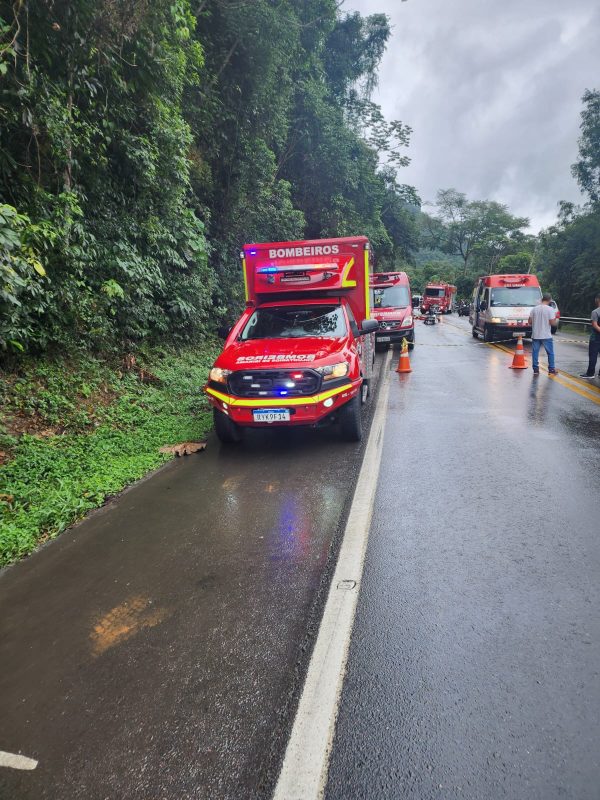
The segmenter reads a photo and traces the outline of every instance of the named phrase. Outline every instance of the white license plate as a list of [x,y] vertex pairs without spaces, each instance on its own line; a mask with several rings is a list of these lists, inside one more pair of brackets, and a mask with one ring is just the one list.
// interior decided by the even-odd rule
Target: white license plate
[[389,342],[391,341],[391,337],[389,336],[380,336],[376,339],[380,342]]
[[279,422],[290,422],[290,411],[287,409],[259,409],[253,411],[253,418],[254,422],[268,423]]
[[515,338],[521,337],[525,336],[525,332],[523,331],[520,332],[516,331],[514,332],[512,332],[512,337]]

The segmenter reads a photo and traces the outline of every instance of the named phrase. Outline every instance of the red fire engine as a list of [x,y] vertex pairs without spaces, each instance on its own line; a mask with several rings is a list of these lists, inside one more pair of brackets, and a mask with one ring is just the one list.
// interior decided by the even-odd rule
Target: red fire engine
[[371,274],[372,300],[372,315],[379,323],[379,329],[376,334],[376,345],[378,349],[386,349],[390,343],[399,343],[406,338],[410,349],[414,346],[414,324],[410,286],[407,273],[401,272],[375,273]]
[[437,306],[441,313],[452,313],[454,302],[454,296],[457,290],[456,287],[445,282],[431,282],[426,285],[422,299],[421,306],[421,312],[426,313],[431,306]]
[[374,332],[378,327],[377,320],[370,320],[369,261],[369,243],[365,236],[333,239],[267,243],[245,245],[241,254],[247,307],[226,337],[223,350],[211,370],[205,390],[212,405],[217,436],[223,442],[239,442],[244,427],[317,425],[327,420],[339,422],[344,438],[357,441],[362,437],[361,406],[366,401],[374,367]]

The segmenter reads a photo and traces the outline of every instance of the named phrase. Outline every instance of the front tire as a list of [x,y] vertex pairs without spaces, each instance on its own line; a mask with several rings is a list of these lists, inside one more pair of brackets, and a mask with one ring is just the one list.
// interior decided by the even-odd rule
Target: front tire
[[345,405],[341,408],[339,416],[342,436],[347,441],[359,442],[362,438],[361,400],[360,393],[358,393]]
[[479,339],[479,335],[474,325],[472,328],[472,336],[473,338],[478,340]]
[[487,326],[488,325],[484,326],[484,333],[483,338],[484,342],[488,343],[492,343],[495,339],[495,336],[493,331]]
[[217,438],[224,444],[239,443],[242,438],[242,432],[240,427],[235,423],[225,414],[217,409],[213,409],[213,415],[214,427]]

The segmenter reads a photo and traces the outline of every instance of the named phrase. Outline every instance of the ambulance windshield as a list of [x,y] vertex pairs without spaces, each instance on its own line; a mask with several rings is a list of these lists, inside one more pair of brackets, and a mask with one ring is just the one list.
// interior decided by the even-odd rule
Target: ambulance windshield
[[288,306],[260,308],[253,313],[241,334],[241,340],[248,340],[270,338],[289,338],[320,337],[337,338],[345,336],[347,331],[344,315],[340,306],[315,305],[311,307],[294,307]]
[[395,286],[376,288],[373,291],[374,294],[373,303],[374,308],[404,308],[410,305],[410,298],[407,286],[395,285]]
[[493,287],[491,290],[491,307],[524,306],[530,307],[536,305],[540,302],[541,296],[541,288],[532,286],[517,286],[513,287]]

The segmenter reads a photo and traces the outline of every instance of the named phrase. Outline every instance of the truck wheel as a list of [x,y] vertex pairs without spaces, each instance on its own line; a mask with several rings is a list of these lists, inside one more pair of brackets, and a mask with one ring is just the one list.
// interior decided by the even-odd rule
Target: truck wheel
[[479,337],[479,335],[474,325],[472,328],[472,335],[474,339],[478,339]]
[[239,426],[235,423],[226,415],[217,409],[213,409],[214,428],[217,436],[220,441],[227,444],[240,442],[242,438],[242,432]]
[[341,426],[341,430],[343,438],[348,441],[360,441],[362,437],[362,431],[361,408],[360,393],[351,398],[353,399],[341,408],[339,417]]
[[484,342],[490,343],[494,341],[495,338],[494,333],[489,327],[490,326],[485,325],[484,328],[484,333],[483,338]]

